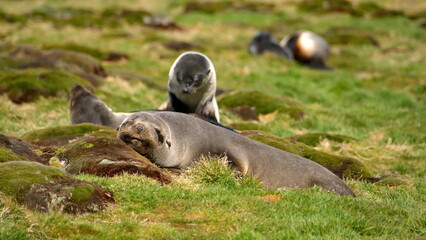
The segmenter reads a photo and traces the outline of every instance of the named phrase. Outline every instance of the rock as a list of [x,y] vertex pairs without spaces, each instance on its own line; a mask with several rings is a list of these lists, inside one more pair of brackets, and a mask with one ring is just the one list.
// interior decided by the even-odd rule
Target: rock
[[29,161],[29,160],[45,164],[49,161],[47,157],[41,157],[46,155],[44,151],[38,147],[17,138],[4,135],[0,133],[0,162],[4,162],[21,160],[22,161]]
[[351,178],[355,179],[364,178],[371,178],[373,177],[369,170],[358,160],[353,158],[346,157],[342,157],[338,156],[315,150],[315,149],[303,143],[285,139],[281,138],[265,133],[258,131],[246,131],[241,133],[241,134],[246,136],[252,139],[260,142],[280,149],[306,158],[311,160],[325,167],[335,174],[341,178]]
[[63,126],[46,128],[33,131],[27,133],[22,136],[24,140],[28,141],[40,146],[61,146],[67,144],[71,141],[78,138],[90,136],[107,136],[114,137],[118,134],[116,130],[108,127],[96,125],[88,123],[81,123],[83,124],[78,124]]
[[226,93],[221,94],[218,98],[218,103],[220,107],[233,108],[239,106],[247,106],[254,107],[255,112],[259,114],[264,114],[271,113],[275,111],[288,114],[291,117],[296,120],[302,119],[304,116],[304,112],[302,109],[302,105],[294,99],[288,97],[280,96],[274,96],[266,94],[260,91],[246,90],[241,90],[239,91],[233,91]]
[[144,157],[137,153],[130,147],[116,137],[86,137],[79,140],[64,147],[58,157],[61,160],[66,162],[66,171],[73,174],[81,174],[79,173],[93,174],[99,176],[112,176],[125,173],[141,174],[154,179],[163,184],[167,184],[171,182],[171,177]]
[[307,134],[291,136],[286,139],[298,141],[310,146],[315,146],[319,143],[324,139],[328,139],[332,141],[341,143],[342,142],[351,142],[357,140],[354,138],[342,135],[335,134],[321,133],[309,133]]
[[13,162],[0,163],[0,191],[8,195],[13,197],[20,203],[31,209],[43,212],[52,210],[56,210],[72,214],[91,212],[96,212],[104,209],[110,204],[114,203],[114,199],[112,193],[95,184],[79,180],[73,179],[61,169],[44,165],[39,163],[23,161],[11,161]]
[[86,86],[88,85],[86,81],[78,77],[68,73],[62,72],[39,69],[26,69],[28,70],[16,71],[8,71],[0,73],[0,94],[6,93],[11,101],[15,103],[19,103],[35,101],[41,96],[49,97],[54,96],[60,96],[62,95],[69,96],[69,92],[73,85],[78,84]]

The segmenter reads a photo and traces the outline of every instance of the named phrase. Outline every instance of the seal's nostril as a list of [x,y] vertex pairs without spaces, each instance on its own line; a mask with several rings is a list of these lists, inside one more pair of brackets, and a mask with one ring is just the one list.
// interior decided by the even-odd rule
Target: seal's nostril
[[136,128],[136,129],[138,132],[139,134],[142,130],[143,132],[144,127],[142,125],[138,125]]
[[129,142],[131,140],[131,136],[127,133],[123,133],[122,134],[121,133],[119,137],[122,141],[126,142]]

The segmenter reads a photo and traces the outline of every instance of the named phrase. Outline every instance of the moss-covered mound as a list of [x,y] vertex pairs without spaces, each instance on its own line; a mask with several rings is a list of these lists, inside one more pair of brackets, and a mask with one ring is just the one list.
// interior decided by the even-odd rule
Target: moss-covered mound
[[86,81],[76,76],[64,72],[52,71],[40,69],[28,69],[21,71],[12,71],[0,73],[0,94],[6,93],[11,100],[16,103],[29,102],[36,100],[41,96],[58,96],[63,95],[68,96],[71,88],[74,84],[81,84],[86,86],[88,85]]
[[68,7],[53,7],[46,5],[42,5],[42,6],[24,14],[19,14],[5,13],[0,10],[0,19],[8,22],[25,24],[26,22],[35,20],[40,21],[51,22],[56,27],[62,27],[68,25],[76,27],[106,27],[104,26],[113,27],[122,27],[123,23],[136,24],[143,24],[144,17],[152,15],[145,10],[125,9],[121,9],[116,7],[104,9],[102,12],[99,12],[87,9]]
[[109,204],[114,202],[111,192],[103,189],[97,185],[87,182],[70,178],[65,172],[57,168],[43,165],[39,163],[23,161],[14,161],[12,162],[0,163],[0,191],[15,198],[19,203],[23,204],[29,208],[43,212],[51,210],[57,210],[72,214],[90,212],[96,212],[102,210]]
[[329,43],[333,45],[335,44],[344,45],[370,45],[379,46],[380,44],[373,35],[377,34],[371,31],[359,28],[351,27],[333,27],[323,34],[323,36],[327,41]]
[[259,132],[252,132],[243,132],[242,134],[252,139],[257,141],[283,150],[306,158],[311,160],[325,167],[335,174],[341,178],[368,178],[373,177],[369,171],[361,162],[356,159],[347,157],[342,157],[315,150],[315,149],[303,143],[298,142],[277,137],[272,135],[266,134]]
[[207,13],[212,14],[218,12],[224,11],[228,9],[243,10],[257,12],[270,12],[274,10],[274,5],[270,3],[266,3],[262,1],[255,2],[253,1],[249,1],[245,2],[241,1],[232,1],[227,0],[223,1],[206,1],[200,2],[192,1],[187,3],[184,8],[184,12],[188,13],[194,11]]
[[294,99],[288,97],[280,96],[274,96],[266,94],[260,91],[248,90],[243,90],[239,91],[234,91],[222,94],[220,96],[218,99],[218,103],[220,107],[233,108],[239,106],[247,106],[254,107],[255,112],[259,114],[265,114],[270,113],[276,111],[283,113],[287,113],[291,117],[295,119],[299,119],[303,118],[304,114],[303,108],[301,104]]
[[242,131],[249,130],[253,130],[268,131],[269,129],[268,127],[262,124],[253,122],[237,122],[229,125],[229,127],[230,127],[234,129]]
[[380,186],[385,186],[392,187],[403,186],[408,185],[409,181],[400,177],[396,176],[388,176],[386,177],[385,177],[379,181],[378,181],[373,184]]
[[339,12],[350,13],[350,14],[354,12],[354,9],[349,1],[345,0],[326,0],[328,1],[322,0],[305,0],[301,2],[300,1],[299,8],[300,9],[304,11],[315,12],[324,13]]
[[22,138],[25,140],[41,146],[61,146],[69,143],[70,141],[80,137],[93,136],[106,136],[115,137],[117,134],[116,130],[108,127],[96,125],[89,123],[78,124],[65,126],[54,127],[41,129],[29,132],[23,135]]
[[315,146],[319,143],[324,139],[327,139],[332,141],[341,143],[342,142],[350,142],[356,140],[355,138],[337,134],[319,133],[307,133],[309,134],[298,135],[292,136],[287,139],[298,141],[310,146]]
[[163,184],[171,183],[171,177],[147,159],[136,152],[129,146],[115,137],[87,137],[63,147],[64,148],[58,156],[59,159],[63,159],[67,162],[65,168],[67,172],[74,174],[84,173],[97,175],[100,176],[112,176],[124,173],[130,173],[141,174],[154,179]]
[[114,52],[106,52],[99,50],[100,49],[85,46],[74,43],[64,43],[66,44],[54,45],[49,45],[44,47],[44,49],[52,50],[53,49],[58,49],[76,52],[84,53],[96,58],[100,60],[111,61],[128,60],[129,56],[128,55],[124,53]]
[[37,162],[46,164],[48,161],[48,157],[46,151],[49,151],[40,148],[15,137],[6,136],[0,133],[0,162],[16,161],[18,160],[25,161],[29,161],[29,160]]
[[337,12],[342,13],[347,13],[353,16],[360,17],[379,17],[400,16],[404,16],[404,13],[402,11],[394,10],[390,10],[383,8],[373,1],[363,2],[356,5],[352,5],[350,1],[344,0],[305,0],[299,3],[299,9],[310,12],[325,13]]

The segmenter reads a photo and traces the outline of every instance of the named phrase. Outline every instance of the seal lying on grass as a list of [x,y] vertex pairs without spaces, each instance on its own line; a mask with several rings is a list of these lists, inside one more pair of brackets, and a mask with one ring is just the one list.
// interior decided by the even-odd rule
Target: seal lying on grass
[[176,168],[186,168],[201,156],[210,154],[217,155],[226,154],[231,163],[232,168],[239,170],[242,174],[252,176],[260,180],[268,189],[289,188],[307,188],[316,185],[341,195],[355,196],[349,187],[339,178],[324,167],[307,159],[272,147],[255,141],[197,118],[185,114],[173,112],[138,112],[127,117],[119,127],[118,138],[133,147],[137,152],[146,157],[151,161],[161,167]]

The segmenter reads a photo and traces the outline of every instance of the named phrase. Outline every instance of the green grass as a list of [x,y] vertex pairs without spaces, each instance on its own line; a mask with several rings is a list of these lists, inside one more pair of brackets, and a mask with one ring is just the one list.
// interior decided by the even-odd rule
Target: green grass
[[[166,86],[169,68],[180,52],[167,49],[161,43],[168,41],[186,41],[202,46],[203,51],[214,63],[218,78],[218,87],[227,89],[257,91],[282,99],[294,99],[305,114],[302,119],[295,119],[283,112],[268,115],[268,120],[259,123],[245,122],[224,108],[220,108],[222,124],[254,127],[281,137],[311,133],[338,134],[358,139],[344,142],[323,139],[313,147],[330,154],[358,159],[376,176],[391,175],[402,181],[393,180],[383,185],[351,180],[346,181],[358,196],[354,199],[336,196],[319,189],[266,191],[253,179],[241,179],[218,162],[200,164],[177,178],[171,186],[161,186],[156,182],[141,176],[126,175],[109,178],[81,175],[76,177],[99,184],[114,193],[117,204],[103,212],[78,216],[66,215],[55,212],[44,214],[29,211],[0,192],[0,239],[413,239],[426,237],[426,136],[425,132],[426,122],[426,33],[419,20],[411,20],[403,16],[387,17],[358,17],[343,13],[319,14],[297,10],[297,1],[272,1],[276,5],[271,11],[257,12],[232,8],[212,13],[198,12],[182,13],[183,6],[187,1],[65,1],[26,1],[0,1],[0,11],[16,17],[15,21],[5,20],[0,13],[0,44],[30,44],[40,48],[55,46],[76,46],[97,54],[115,51],[129,54],[131,60],[121,63],[102,63],[106,70],[132,70],[148,77],[149,81],[142,78],[128,79],[117,74],[108,77],[94,92],[115,111],[128,111],[157,108],[167,99],[167,93],[160,86]],[[361,34],[371,33],[380,46],[361,41],[347,44],[333,43],[329,65],[335,69],[330,72],[317,71],[278,58],[271,54],[255,57],[248,54],[247,45],[255,32],[261,29],[269,29],[277,39],[302,28],[322,34],[335,27],[356,27]],[[38,98],[33,102],[18,104],[12,102],[6,94],[0,95],[0,133],[20,137],[34,130],[70,125],[68,94],[61,94]],[[162,13],[174,18],[184,31],[165,31],[145,27],[135,20],[100,21],[102,12],[115,8]],[[70,22],[27,14],[43,10],[43,15],[65,9],[83,9],[92,11],[95,15],[86,21],[96,21],[95,26],[89,27],[87,22]],[[8,71],[16,64],[6,60],[1,46],[0,70]],[[409,12],[425,10],[425,5],[406,4],[402,10]],[[392,0],[386,0],[381,7],[403,7]]]

